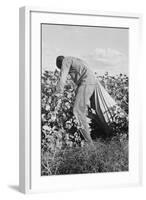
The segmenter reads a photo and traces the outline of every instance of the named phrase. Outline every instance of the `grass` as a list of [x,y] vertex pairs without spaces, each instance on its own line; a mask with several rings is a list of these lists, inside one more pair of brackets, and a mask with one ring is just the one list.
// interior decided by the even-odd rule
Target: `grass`
[[128,139],[119,140],[121,139],[115,137],[113,139],[106,141],[99,139],[94,142],[94,148],[89,147],[91,146],[86,145],[83,147],[66,148],[62,150],[56,149],[53,154],[46,152],[42,154],[41,165],[41,175],[51,175],[76,174],[91,173],[112,172],[128,171]]

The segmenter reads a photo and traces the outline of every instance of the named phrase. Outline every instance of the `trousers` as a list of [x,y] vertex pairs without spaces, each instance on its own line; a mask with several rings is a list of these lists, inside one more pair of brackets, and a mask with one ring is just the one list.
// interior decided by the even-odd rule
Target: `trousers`
[[89,126],[87,120],[88,110],[88,106],[90,106],[90,98],[92,95],[95,89],[95,84],[83,84],[78,87],[76,91],[76,98],[74,103],[73,112],[75,116],[78,121],[80,129],[81,132],[84,138],[87,142],[92,143],[92,140],[90,134]]

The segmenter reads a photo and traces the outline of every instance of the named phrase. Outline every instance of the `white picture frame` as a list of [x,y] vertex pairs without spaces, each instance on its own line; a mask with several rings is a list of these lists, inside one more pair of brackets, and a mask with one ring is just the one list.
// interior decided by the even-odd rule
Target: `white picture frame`
[[[19,187],[21,192],[26,193],[42,192],[66,190],[79,189],[87,189],[104,187],[131,186],[140,185],[142,181],[142,135],[140,125],[140,120],[139,93],[138,74],[141,67],[140,62],[141,27],[142,16],[140,14],[122,13],[91,11],[57,11],[44,8],[22,7],[20,10],[19,22],[20,38],[19,37],[20,45],[20,77],[19,81],[20,87],[19,93],[20,103],[20,118],[19,153],[20,151],[19,162],[20,169],[19,180],[20,184]],[[118,27],[124,27],[129,28],[129,68],[130,86],[129,84],[130,94],[130,105],[129,103],[130,110],[129,133],[130,137],[129,142],[129,172],[108,173],[96,174],[77,175],[57,176],[41,177],[40,172],[40,95],[40,24],[42,23],[73,24]]]

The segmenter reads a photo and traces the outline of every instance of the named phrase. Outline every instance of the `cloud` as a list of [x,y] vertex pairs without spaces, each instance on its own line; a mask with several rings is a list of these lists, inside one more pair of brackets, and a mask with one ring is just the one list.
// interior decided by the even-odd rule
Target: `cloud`
[[94,51],[87,55],[84,55],[83,57],[94,70],[97,69],[95,70],[109,71],[113,73],[115,70],[115,73],[118,72],[128,73],[128,56],[121,52],[117,50],[109,48],[96,48]]

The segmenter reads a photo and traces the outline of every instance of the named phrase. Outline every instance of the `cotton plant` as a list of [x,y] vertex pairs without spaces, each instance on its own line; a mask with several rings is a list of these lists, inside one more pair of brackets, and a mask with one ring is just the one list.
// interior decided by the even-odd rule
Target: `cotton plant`
[[[76,126],[76,122],[73,123],[73,119],[71,112],[70,114],[70,109],[71,109],[74,96],[74,87],[70,80],[68,80],[68,82],[65,88],[64,94],[62,96],[58,93],[55,93],[56,85],[57,85],[57,81],[59,78],[59,74],[56,70],[53,75],[53,73],[45,72],[43,75],[43,81],[42,86],[44,94],[43,93],[42,108],[42,133],[45,134],[46,139],[48,140],[48,135],[52,135],[51,136],[51,137],[55,137],[57,141],[55,145],[58,147],[62,142],[63,139],[65,144],[71,146],[72,140],[71,138],[77,137],[71,134],[70,132],[70,128],[71,130],[72,126]],[[67,127],[68,119],[70,118],[72,119],[71,121],[72,125],[71,127]],[[52,126],[56,126],[56,130],[53,130]],[[64,135],[67,135],[68,133],[69,137],[65,137]],[[62,148],[63,144],[59,146]],[[53,139],[49,136],[50,140]],[[57,134],[58,132],[58,136],[57,138]],[[59,133],[61,133],[60,135],[59,137]]]
[[[69,75],[62,95],[60,93],[56,93],[56,87],[59,79],[60,73],[56,70],[55,72],[47,71],[43,72],[42,77],[42,107],[41,111],[42,115],[42,135],[41,133],[42,141],[42,150],[47,151],[46,149],[51,152],[51,148],[53,152],[55,148],[59,149],[63,149],[67,147],[71,147],[75,146],[82,147],[84,146],[84,139],[79,130],[81,128],[79,124],[72,111],[75,98],[75,86]],[[120,75],[113,77],[107,73],[103,76],[98,77],[101,83],[112,97],[114,98],[118,106],[112,109],[113,115],[113,123],[109,125],[113,128],[113,133],[118,135],[126,133],[128,136],[128,123],[124,113],[125,111],[128,117],[128,77],[124,75]],[[90,126],[90,130],[97,132],[96,131],[96,125],[91,119],[87,118],[87,122],[94,126]],[[95,110],[91,109],[91,113],[95,114]],[[119,110],[120,107],[123,110]]]

